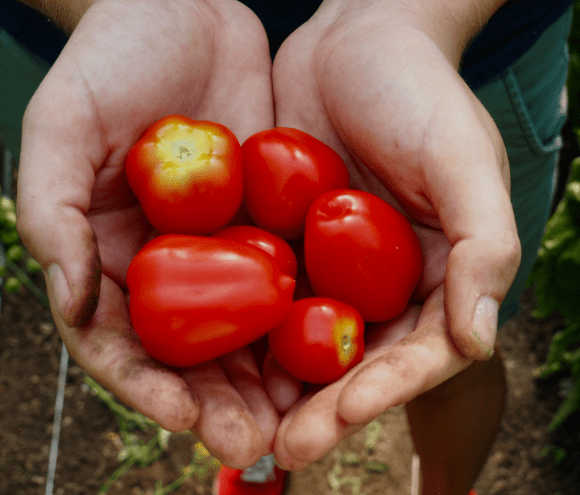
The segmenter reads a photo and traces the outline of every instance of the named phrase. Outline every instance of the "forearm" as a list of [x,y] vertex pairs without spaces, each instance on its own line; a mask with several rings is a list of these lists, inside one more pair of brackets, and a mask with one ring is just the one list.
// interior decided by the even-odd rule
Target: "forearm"
[[[369,21],[374,23],[378,22],[387,29],[396,27],[410,28],[424,33],[435,42],[440,49],[455,67],[459,67],[462,55],[469,43],[485,25],[491,17],[507,0],[325,0],[319,12],[330,17],[355,17],[368,13]],[[377,21],[380,17],[385,21]]]
[[23,3],[35,9],[54,21],[58,25],[67,33],[71,33],[74,29],[84,14],[88,9],[96,0],[19,0]]
[[409,13],[414,21],[419,23],[426,33],[430,35],[457,67],[465,50],[469,43],[486,24],[493,15],[508,0],[390,0],[394,3],[398,4]]

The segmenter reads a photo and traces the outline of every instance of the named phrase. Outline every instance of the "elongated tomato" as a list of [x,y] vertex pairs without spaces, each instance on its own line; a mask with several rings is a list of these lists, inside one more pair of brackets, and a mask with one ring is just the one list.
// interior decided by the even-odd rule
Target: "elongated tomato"
[[195,365],[212,359],[244,346],[259,338],[281,322],[289,311],[295,283],[293,278],[283,273],[272,257],[251,245],[227,239],[180,235],[163,235],[151,241],[135,256],[128,269],[127,280],[130,297],[129,309],[132,324],[147,352],[153,357],[169,365],[182,367]]

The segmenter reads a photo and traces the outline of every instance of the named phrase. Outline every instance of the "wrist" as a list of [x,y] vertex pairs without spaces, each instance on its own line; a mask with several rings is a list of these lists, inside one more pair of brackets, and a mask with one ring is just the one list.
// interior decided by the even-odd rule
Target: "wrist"
[[464,52],[469,43],[485,25],[494,13],[504,4],[507,0],[325,0],[320,10],[324,10],[337,17],[346,13],[350,15],[363,12],[370,9],[374,13],[370,16],[374,19],[378,8],[379,16],[385,20],[386,27],[393,26],[407,26],[425,33],[439,48],[454,67],[458,68]]
[[68,34],[72,32],[84,14],[97,0],[19,0],[23,3],[42,13],[53,21]]

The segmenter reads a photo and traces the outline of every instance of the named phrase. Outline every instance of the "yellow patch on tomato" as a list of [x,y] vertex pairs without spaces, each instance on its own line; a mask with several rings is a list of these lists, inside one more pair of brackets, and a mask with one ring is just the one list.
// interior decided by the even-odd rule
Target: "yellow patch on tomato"
[[337,352],[339,362],[341,366],[346,368],[353,360],[357,353],[358,347],[356,341],[356,337],[359,330],[357,323],[354,319],[345,317],[337,320],[333,327],[332,336]]
[[223,172],[224,161],[222,159],[220,149],[223,145],[220,137],[206,130],[173,123],[165,129],[161,138],[155,143],[153,152],[161,164],[156,171],[158,178],[155,183],[164,188],[168,189],[181,188],[202,177],[220,176]]

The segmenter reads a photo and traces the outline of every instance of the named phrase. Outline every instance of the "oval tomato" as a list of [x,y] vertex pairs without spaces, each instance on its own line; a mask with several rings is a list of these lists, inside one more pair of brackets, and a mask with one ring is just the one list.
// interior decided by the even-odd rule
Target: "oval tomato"
[[243,196],[243,176],[240,144],[234,134],[223,125],[206,121],[196,121],[183,116],[173,115],[162,119],[150,127],[128,153],[126,160],[126,173],[129,184],[137,197],[148,220],[155,229],[162,233],[207,234],[227,224],[239,209]]
[[245,225],[235,225],[220,229],[212,234],[213,237],[225,238],[247,243],[267,253],[273,257],[283,272],[295,279],[297,274],[297,261],[294,252],[288,243],[282,238],[255,226]]
[[244,175],[244,200],[249,213],[256,225],[287,239],[299,238],[302,234],[307,211],[313,200],[325,191],[349,187],[349,175],[346,166],[338,154],[328,146],[312,136],[300,130],[280,127],[255,133],[243,143],[242,148]]
[[409,221],[400,213],[383,200],[369,193],[355,190],[339,190],[324,194],[314,202],[307,216],[304,241],[305,263],[309,279],[317,296],[331,297],[352,305],[359,311],[365,321],[384,321],[394,318],[404,311],[422,274],[422,256],[419,241]]
[[292,303],[294,280],[282,272],[271,256],[252,246],[228,239],[179,235],[163,235],[149,242],[132,260],[127,273],[127,283],[129,291],[129,311],[132,324],[146,350],[152,357],[172,366],[191,366],[213,359],[250,343],[265,334],[284,319]]
[[364,323],[359,313],[350,305],[327,298],[314,297],[300,300],[293,303],[287,316],[281,324],[268,333],[269,344],[273,355],[280,365],[289,373],[302,381],[321,384],[335,381],[361,361],[364,353]]

